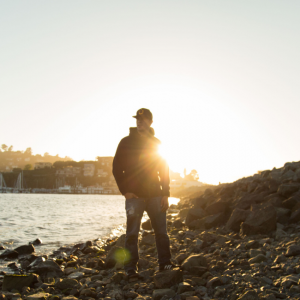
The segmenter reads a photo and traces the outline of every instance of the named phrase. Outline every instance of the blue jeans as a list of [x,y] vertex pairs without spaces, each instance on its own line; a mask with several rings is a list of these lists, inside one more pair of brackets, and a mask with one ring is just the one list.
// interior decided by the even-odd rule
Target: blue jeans
[[138,250],[138,235],[140,228],[141,221],[144,211],[146,211],[151,221],[151,223],[155,233],[156,244],[158,256],[158,262],[160,265],[169,263],[171,258],[169,236],[168,238],[166,223],[166,212],[161,212],[161,201],[162,197],[154,197],[152,198],[137,198],[127,199],[125,207],[126,208],[127,222],[125,245],[126,250],[127,253],[124,267],[125,271],[132,270],[137,270],[137,263],[139,259]]

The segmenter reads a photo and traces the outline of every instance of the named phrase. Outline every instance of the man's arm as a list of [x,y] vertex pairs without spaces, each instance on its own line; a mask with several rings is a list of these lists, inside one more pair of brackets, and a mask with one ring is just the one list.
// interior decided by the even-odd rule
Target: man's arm
[[128,192],[126,188],[126,180],[124,167],[124,163],[123,163],[125,158],[124,147],[124,143],[122,139],[117,148],[115,156],[113,160],[113,169],[112,171],[117,184],[120,191],[122,195],[124,195]]

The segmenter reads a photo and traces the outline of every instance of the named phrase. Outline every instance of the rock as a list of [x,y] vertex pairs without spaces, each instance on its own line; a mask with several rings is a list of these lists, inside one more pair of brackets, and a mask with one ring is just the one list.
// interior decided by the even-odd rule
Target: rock
[[274,208],[276,209],[277,218],[277,222],[281,224],[285,224],[288,223],[291,213],[292,212],[288,209],[279,207]]
[[193,296],[197,293],[194,291],[189,291],[185,292],[181,294],[180,293],[180,297],[182,300],[186,300],[188,298],[195,297]]
[[267,260],[266,256],[262,254],[261,254],[257,255],[257,256],[250,259],[247,261],[251,264],[256,263],[259,263]]
[[241,232],[243,235],[247,235],[264,234],[276,230],[276,222],[277,224],[276,215],[276,211],[274,207],[273,206],[269,206],[251,212],[246,219],[241,225]]
[[78,283],[79,282],[75,279],[67,278],[64,279],[60,281],[57,281],[54,286],[56,287],[54,288],[57,288],[61,290],[70,289],[74,288]]
[[206,267],[198,266],[193,266],[189,268],[189,273],[193,275],[200,276],[201,276],[207,272],[207,268]]
[[289,223],[295,223],[299,222],[300,218],[300,207],[298,210],[294,211],[293,210],[289,220]]
[[225,214],[223,213],[219,213],[217,214],[208,216],[204,218],[203,217],[205,227],[206,229],[210,229],[210,228],[222,225],[225,221]]
[[139,270],[147,268],[147,267],[149,263],[149,261],[145,259],[141,258],[140,258],[138,262],[138,268]]
[[191,285],[189,283],[185,282],[180,282],[182,283],[179,283],[177,291],[178,294],[181,294],[188,291],[192,291],[193,289]]
[[182,228],[184,225],[180,219],[176,220],[173,222],[173,227],[177,228],[178,229]]
[[42,293],[31,294],[33,295],[28,295],[26,299],[29,300],[45,300],[51,295],[47,293],[44,293],[40,292]]
[[195,221],[195,220],[204,218],[207,214],[206,213],[202,208],[193,208],[189,209],[186,219],[185,224],[189,227],[191,222]]
[[38,264],[31,267],[31,271],[35,273],[40,275],[42,279],[51,278],[59,278],[63,276],[63,272],[57,263],[51,260],[46,260],[48,261],[43,261]]
[[109,251],[106,258],[105,263],[105,267],[108,268],[113,268],[117,262],[123,262],[125,258],[125,253],[124,248],[119,247],[117,246],[113,246]]
[[96,293],[94,288],[85,288],[80,291],[80,296],[84,296],[93,298],[95,299],[97,294]]
[[179,268],[175,268],[175,269],[163,271],[164,272],[156,272],[154,275],[153,280],[155,284],[158,288],[168,288],[172,286],[181,282],[182,282],[182,272]]
[[20,246],[13,250],[17,252],[18,252],[19,255],[24,255],[31,254],[36,251],[35,250],[34,246],[31,244],[27,245],[24,245]]
[[152,246],[155,245],[155,236],[153,234],[149,234],[145,236],[144,236],[141,241],[140,244],[143,245],[148,245]]
[[151,221],[149,218],[148,220],[142,223],[142,229],[147,230],[152,230],[153,229],[152,226]]
[[38,283],[38,276],[34,274],[29,274],[31,275],[5,275],[3,280],[2,289],[4,291],[9,291],[13,289],[17,289],[20,293],[24,287],[32,287],[37,281]]
[[117,284],[121,282],[121,281],[126,279],[126,275],[124,273],[120,272],[119,272],[115,274],[114,274],[111,279],[112,279],[113,282],[117,283]]
[[222,280],[220,280],[222,279],[218,277],[214,277],[210,279],[207,283],[206,287],[209,288],[214,288],[218,286],[222,286],[224,284]]
[[175,296],[175,291],[171,289],[158,289],[154,290],[152,295],[153,299],[154,300],[159,300],[164,296],[168,297],[167,298],[167,299],[171,298]]
[[251,290],[252,291],[247,291],[241,296],[236,300],[260,300],[260,299],[258,295],[255,291]]
[[300,184],[298,183],[284,183],[280,185],[277,192],[281,195],[285,197],[289,197],[290,196],[294,193],[298,191],[300,187]]
[[300,202],[300,200],[299,196],[295,196],[295,195],[283,201],[282,204],[283,207],[288,209],[292,209],[294,208],[296,204]]
[[124,248],[125,246],[125,244],[126,234],[123,234],[117,239],[116,244],[115,246]]
[[35,246],[40,245],[42,244],[42,240],[38,238],[32,242],[28,243],[33,245]]
[[182,267],[183,270],[191,272],[189,271],[191,271],[193,267],[203,267],[207,268],[207,261],[205,257],[203,255],[199,254],[197,255],[192,255],[190,256],[183,262]]
[[[77,300],[79,299],[74,296],[70,295],[71,296],[62,297],[61,300]],[[51,298],[50,298],[51,300],[53,299]]]
[[14,251],[16,250],[10,250],[9,249],[5,250],[0,256],[0,259],[6,259],[4,258],[10,259],[14,259],[18,258],[18,252]]
[[179,213],[180,220],[182,221],[186,220],[186,218],[190,209],[188,208],[184,208],[186,209],[181,209]]
[[182,253],[178,255],[175,257],[175,259],[178,263],[179,264],[181,265],[184,260],[188,257],[188,254],[186,253]]
[[124,293],[124,296],[127,300],[128,298],[135,299],[139,294],[133,291],[128,291]]
[[293,245],[289,246],[286,252],[285,256],[289,257],[292,256],[300,255],[300,245]]
[[5,250],[6,248],[2,245],[0,245],[0,250]]
[[235,208],[232,213],[226,225],[226,228],[235,232],[239,232],[241,223],[244,222],[250,213],[250,211],[245,210],[237,208]]
[[215,215],[221,213],[225,213],[227,204],[224,202],[219,201],[214,203],[213,203],[209,205],[205,208],[205,212],[206,211],[208,215]]

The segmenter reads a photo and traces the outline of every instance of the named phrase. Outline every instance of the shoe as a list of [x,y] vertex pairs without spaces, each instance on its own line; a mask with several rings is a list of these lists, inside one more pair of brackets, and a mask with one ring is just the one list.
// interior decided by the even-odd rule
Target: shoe
[[177,266],[174,264],[170,262],[171,263],[164,264],[159,266],[159,271],[160,271],[170,270],[178,267],[180,266]]
[[128,279],[135,278],[139,278],[139,274],[134,270],[128,270],[126,273],[126,275]]

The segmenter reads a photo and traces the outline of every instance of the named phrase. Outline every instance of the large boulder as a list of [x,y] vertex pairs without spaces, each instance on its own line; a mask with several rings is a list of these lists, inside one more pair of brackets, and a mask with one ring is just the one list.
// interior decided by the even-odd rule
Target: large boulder
[[283,201],[282,204],[283,207],[289,209],[293,209],[295,207],[297,203],[300,203],[300,197],[297,195],[295,195]]
[[297,192],[300,188],[300,184],[298,183],[284,183],[280,185],[277,192],[281,195],[285,197],[290,197],[293,193]]
[[224,213],[226,210],[227,204],[225,202],[219,201],[214,203],[213,203],[209,205],[205,208],[205,212],[206,211],[208,215],[215,215],[220,213]]
[[205,226],[206,229],[210,229],[210,228],[222,225],[226,221],[226,217],[224,213],[219,213],[217,214],[208,216],[204,218],[203,218]]
[[268,206],[251,212],[241,226],[241,234],[246,235],[265,234],[276,230],[277,216],[275,208],[272,206]]
[[142,229],[147,230],[152,230],[153,229],[152,226],[151,221],[149,218],[148,220],[142,223]]
[[154,275],[153,279],[156,286],[157,287],[161,289],[164,288],[168,288],[172,286],[181,282],[182,282],[182,272],[179,268],[175,268],[175,269],[163,271],[164,272],[156,272]]
[[155,245],[155,235],[151,234],[146,234],[148,235],[143,236],[140,243],[142,245],[152,246]]
[[29,274],[31,275],[5,275],[3,280],[2,289],[4,291],[9,291],[13,289],[17,289],[20,293],[24,287],[31,287],[36,283],[38,282],[38,276],[34,274]]
[[190,223],[198,219],[202,219],[203,218],[207,215],[205,211],[201,208],[191,208],[188,212],[185,223],[188,226],[190,226]]
[[78,282],[76,279],[67,278],[62,279],[64,280],[59,280],[55,283],[55,287],[61,290],[70,289],[72,289],[76,284],[77,286]]
[[232,213],[226,225],[226,228],[235,232],[239,232],[241,223],[244,222],[250,213],[250,211],[237,208],[235,208]]

